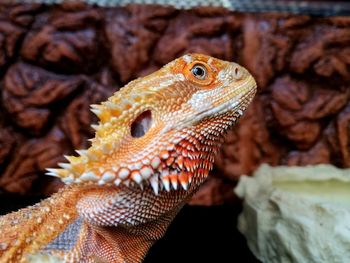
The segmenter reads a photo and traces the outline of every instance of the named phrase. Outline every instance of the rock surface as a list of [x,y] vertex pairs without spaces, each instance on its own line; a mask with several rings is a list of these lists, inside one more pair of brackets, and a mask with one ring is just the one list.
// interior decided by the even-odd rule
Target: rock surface
[[288,167],[284,166],[272,167],[263,164],[255,173],[253,177],[242,176],[235,190],[239,197],[244,198],[243,210],[238,220],[238,229],[246,237],[249,248],[258,259],[265,263],[297,263],[301,262],[318,263],[348,263],[350,256],[349,248],[350,244],[350,169],[339,169],[329,165],[318,165],[302,167]]
[[216,164],[212,177],[190,203],[211,205],[233,200],[232,188],[240,174],[250,174],[262,163],[296,165],[331,163],[341,167],[350,167],[350,36],[350,17],[314,18],[303,16],[268,14],[238,14],[215,8],[203,8],[183,11],[157,6],[131,6],[124,8],[102,8],[86,6],[82,4],[66,4],[59,6],[23,5],[0,5],[0,191],[27,194],[50,194],[62,185],[54,179],[44,176],[44,167],[54,167],[64,154],[72,154],[73,150],[86,147],[93,132],[89,125],[97,120],[89,111],[89,105],[104,100],[115,91],[134,78],[145,75],[186,52],[198,52],[237,62],[247,67],[256,78],[259,85],[259,94],[246,115],[233,130],[229,132]]

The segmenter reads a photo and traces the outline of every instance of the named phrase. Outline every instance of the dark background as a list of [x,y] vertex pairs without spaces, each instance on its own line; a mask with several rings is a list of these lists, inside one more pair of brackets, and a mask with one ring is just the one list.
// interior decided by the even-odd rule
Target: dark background
[[169,262],[173,263],[184,262],[188,263],[201,262],[236,263],[260,263],[249,250],[243,237],[236,228],[237,216],[240,210],[238,206],[230,205],[224,205],[222,206],[213,206],[209,207],[197,206],[186,206],[180,212],[170,226],[163,239],[159,240],[150,251],[145,261],[149,263],[158,262]]

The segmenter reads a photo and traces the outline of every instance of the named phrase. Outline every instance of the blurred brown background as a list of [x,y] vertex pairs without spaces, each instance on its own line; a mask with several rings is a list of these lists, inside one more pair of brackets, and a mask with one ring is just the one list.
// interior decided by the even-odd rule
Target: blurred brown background
[[150,73],[166,63],[187,52],[205,53],[222,59],[235,61],[247,67],[256,78],[259,86],[259,94],[247,113],[233,130],[229,132],[211,177],[190,203],[210,205],[233,201],[232,188],[240,174],[250,174],[260,163],[299,165],[322,163],[332,163],[340,167],[350,167],[350,17],[323,18],[280,14],[239,14],[216,8],[201,8],[183,11],[157,6],[131,6],[124,8],[101,8],[75,4],[65,4],[60,6],[24,5],[0,5],[0,193],[13,193],[47,195],[57,190],[61,185],[57,180],[44,175],[46,167],[55,167],[57,162],[64,161],[62,154],[74,154],[73,150],[88,147],[88,139],[94,135],[89,125],[97,120],[89,110],[89,105],[104,100],[115,91],[134,78]]

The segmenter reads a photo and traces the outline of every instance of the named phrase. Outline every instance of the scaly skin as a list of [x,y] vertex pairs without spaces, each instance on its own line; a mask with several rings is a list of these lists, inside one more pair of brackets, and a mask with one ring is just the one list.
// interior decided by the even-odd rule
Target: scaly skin
[[173,218],[206,178],[213,165],[214,157],[222,141],[223,135],[243,113],[256,91],[256,84],[252,76],[242,67],[236,64],[197,54],[190,54],[182,57],[166,65],[157,72],[131,82],[100,105],[92,105],[92,110],[99,118],[99,124],[92,127],[97,131],[91,147],[84,151],[77,151],[80,156],[67,156],[68,163],[59,164],[63,169],[48,169],[48,174],[60,177],[67,185],[58,193],[36,205],[5,216],[0,218],[0,262],[23,262],[40,251],[63,232],[66,227],[80,219],[80,232],[72,249],[59,253],[66,262],[141,262],[151,245],[162,236]]

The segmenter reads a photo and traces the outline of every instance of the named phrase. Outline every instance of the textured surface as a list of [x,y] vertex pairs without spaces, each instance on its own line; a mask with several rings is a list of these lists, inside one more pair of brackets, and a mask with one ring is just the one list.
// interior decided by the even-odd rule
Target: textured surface
[[253,177],[242,176],[235,190],[238,196],[244,199],[243,210],[238,221],[238,228],[247,239],[248,245],[255,256],[265,263],[297,263],[306,261],[312,263],[347,263],[350,257],[349,245],[350,244],[350,169],[339,169],[331,165],[322,165],[306,166],[308,167],[288,167],[284,166],[272,167],[263,164],[255,173]]
[[0,186],[3,191],[22,193],[53,193],[60,183],[43,175],[45,167],[52,167],[59,161],[63,161],[62,154],[71,154],[74,150],[88,146],[86,139],[94,134],[88,124],[97,120],[89,113],[89,104],[103,100],[125,83],[134,78],[151,72],[183,53],[191,51],[207,53],[220,58],[237,61],[249,68],[258,81],[260,93],[249,111],[234,131],[230,131],[217,163],[214,176],[191,203],[212,204],[232,199],[231,187],[241,173],[250,173],[262,162],[281,164],[331,163],[341,167],[350,167],[350,130],[349,76],[350,52],[348,44],[350,40],[350,19],[344,17],[324,18],[312,18],[305,16],[235,14],[218,9],[208,8],[191,11],[177,11],[169,8],[137,7],[110,9],[89,8],[82,5],[68,5],[50,8],[37,5],[21,5],[13,7],[0,7],[0,66],[1,70],[0,137]]

